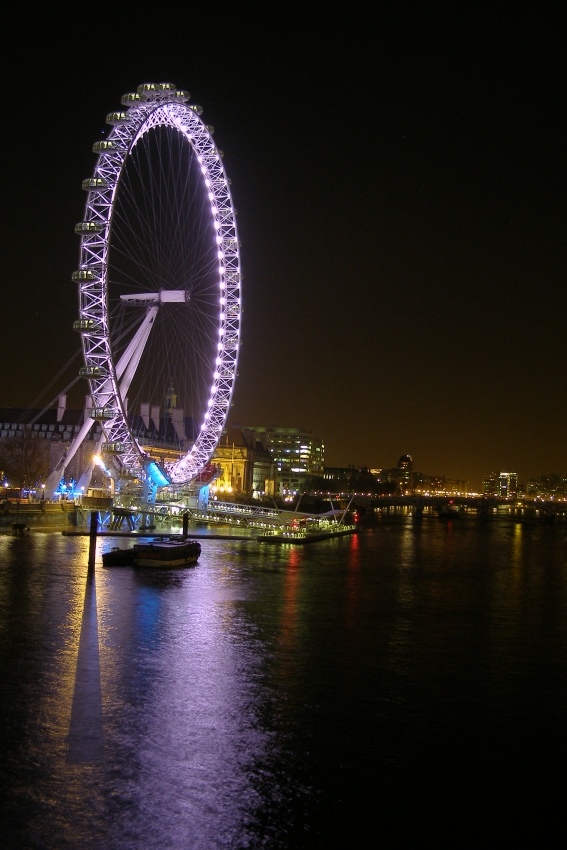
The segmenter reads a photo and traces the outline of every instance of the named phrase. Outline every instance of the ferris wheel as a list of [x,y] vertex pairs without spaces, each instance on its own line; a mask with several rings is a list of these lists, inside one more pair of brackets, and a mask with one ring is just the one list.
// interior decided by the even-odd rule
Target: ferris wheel
[[[115,479],[154,477],[156,485],[181,484],[194,480],[209,462],[225,426],[237,372],[241,316],[241,280],[239,242],[231,193],[220,151],[212,140],[213,128],[201,121],[202,108],[189,103],[189,94],[170,83],[147,83],[122,98],[123,109],[108,114],[109,135],[92,146],[97,158],[92,176],[82,182],[87,195],[83,220],[74,229],[80,236],[80,263],[72,278],[78,283],[80,317],[74,327],[81,332],[84,364],[79,373],[89,381],[92,407],[87,414],[103,425],[102,451]],[[179,449],[176,458],[157,469],[147,450],[148,436],[159,444],[166,428]]]

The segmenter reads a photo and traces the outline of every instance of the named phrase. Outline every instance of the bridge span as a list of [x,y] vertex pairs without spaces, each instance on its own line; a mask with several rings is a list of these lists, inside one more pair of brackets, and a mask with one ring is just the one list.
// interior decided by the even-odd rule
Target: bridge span
[[495,519],[510,519],[516,521],[528,521],[535,520],[548,521],[567,520],[567,501],[527,497],[508,499],[492,496],[425,496],[421,495],[389,496],[360,495],[353,500],[353,506],[364,516],[390,514],[411,514],[417,516],[435,515],[444,518],[476,518],[484,520]]

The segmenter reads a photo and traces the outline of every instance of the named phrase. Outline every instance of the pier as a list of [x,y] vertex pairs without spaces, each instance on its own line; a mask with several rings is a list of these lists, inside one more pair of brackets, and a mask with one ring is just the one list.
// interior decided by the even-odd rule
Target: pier
[[[567,502],[537,499],[521,499],[509,500],[492,497],[445,497],[413,495],[380,497],[364,495],[335,494],[331,501],[339,507],[330,514],[312,514],[266,506],[211,501],[205,506],[191,508],[169,504],[156,504],[149,510],[142,505],[114,506],[110,500],[98,509],[99,533],[110,536],[155,536],[171,533],[172,528],[181,527],[184,515],[193,536],[197,536],[200,529],[206,529],[204,536],[211,537],[216,528],[224,538],[229,534],[236,539],[260,537],[271,542],[313,539],[345,532],[338,525],[342,515],[349,512],[340,525],[365,526],[410,515],[415,521],[433,519],[460,522],[511,522],[525,524],[567,524]],[[0,508],[0,532],[22,535],[36,531],[60,531],[69,536],[87,534],[88,519],[95,506],[83,504],[79,501],[20,503],[4,502]]]

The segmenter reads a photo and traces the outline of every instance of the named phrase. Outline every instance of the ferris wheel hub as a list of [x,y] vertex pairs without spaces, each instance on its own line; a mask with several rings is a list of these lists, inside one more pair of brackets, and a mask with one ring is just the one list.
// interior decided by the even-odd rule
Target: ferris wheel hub
[[121,295],[120,299],[124,304],[133,306],[156,305],[167,303],[187,303],[190,299],[189,290],[177,289],[175,290],[161,290],[156,293],[142,293]]

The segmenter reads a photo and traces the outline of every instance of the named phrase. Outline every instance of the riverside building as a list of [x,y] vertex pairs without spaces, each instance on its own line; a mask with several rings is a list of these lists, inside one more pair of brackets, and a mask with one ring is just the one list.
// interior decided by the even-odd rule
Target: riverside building
[[[89,397],[83,410],[68,408],[66,396],[61,394],[56,407],[42,411],[0,407],[0,444],[13,439],[31,437],[39,448],[34,454],[38,468],[36,475],[39,495],[48,475],[69,453],[71,447],[83,424],[86,409],[90,407]],[[276,495],[276,466],[264,443],[252,432],[237,426],[226,428],[210,462],[218,467],[219,473],[211,488],[218,499],[243,497],[270,498]],[[196,435],[195,422],[176,407],[174,391],[168,390],[163,407],[142,405],[140,412],[129,416],[132,433],[147,454],[161,464],[176,460],[188,451]],[[86,493],[86,487],[112,492],[111,483],[100,466],[93,464],[102,431],[99,421],[94,423],[63,472],[60,495],[80,496]],[[81,489],[81,477],[90,467],[91,472],[90,483]]]
[[274,461],[277,478],[277,492],[281,497],[293,496],[305,489],[313,478],[322,478],[324,473],[324,444],[322,439],[315,436],[310,432],[297,427],[259,426],[246,426],[243,430],[244,434],[254,435],[256,440],[262,443],[269,452]]

